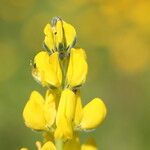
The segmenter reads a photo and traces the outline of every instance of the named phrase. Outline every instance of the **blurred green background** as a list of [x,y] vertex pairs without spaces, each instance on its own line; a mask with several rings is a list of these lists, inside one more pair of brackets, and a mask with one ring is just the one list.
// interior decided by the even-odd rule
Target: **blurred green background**
[[25,127],[22,117],[22,111],[27,101],[32,90],[37,90],[41,92],[45,90],[33,80],[31,73],[30,60],[32,60],[35,54],[42,49],[42,43],[44,38],[43,29],[53,16],[60,16],[67,22],[72,24],[76,29],[78,37],[77,46],[86,49],[89,66],[89,71],[86,84],[82,87],[82,94],[85,103],[95,97],[102,97],[108,108],[108,115],[105,121],[95,132],[81,134],[83,140],[90,135],[95,137],[99,150],[146,150],[150,149],[150,60],[150,0],[60,0],[1,0],[0,3],[0,89],[0,150],[16,150],[23,146],[29,147],[31,149],[35,149],[34,142],[40,139],[40,133],[33,132],[29,129]]

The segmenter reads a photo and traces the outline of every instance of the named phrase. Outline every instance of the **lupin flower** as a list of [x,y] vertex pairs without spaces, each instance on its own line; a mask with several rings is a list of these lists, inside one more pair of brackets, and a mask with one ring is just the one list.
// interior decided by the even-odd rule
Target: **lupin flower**
[[82,130],[89,130],[94,129],[101,124],[104,119],[105,119],[106,115],[106,107],[102,100],[98,98],[96,98],[94,99],[87,104],[83,109],[83,111],[82,109],[83,115],[80,123],[79,126]]
[[32,129],[37,130],[48,130],[53,124],[55,120],[56,113],[56,109],[55,100],[56,100],[55,95],[53,91],[48,90],[46,93],[45,100],[44,99],[37,91],[33,91],[23,111],[23,117],[25,121],[26,126]]
[[64,140],[73,138],[73,131],[87,130],[91,130],[96,128],[99,124],[100,125],[105,118],[106,116],[106,107],[102,100],[98,98],[96,98],[91,101],[84,107],[82,107],[81,97],[80,96],[80,92],[76,92],[76,94],[72,91],[68,89],[65,89],[62,93],[59,104],[58,109],[56,120],[56,124],[57,126],[55,133],[55,138],[63,139]]
[[[39,143],[36,144],[38,150],[98,150],[93,140],[88,140],[85,144],[80,144],[79,133],[81,131],[93,130],[101,124],[105,118],[107,113],[106,106],[100,98],[95,98],[83,107],[80,94],[80,89],[84,82],[85,82],[88,70],[88,65],[87,63],[85,50],[81,48],[74,48],[75,43],[76,39],[76,32],[73,26],[67,23],[58,17],[54,17],[50,23],[48,23],[44,29],[45,38],[44,43],[47,51],[42,51],[37,54],[34,59],[34,66],[32,72],[33,78],[47,88],[45,99],[44,97],[36,91],[33,91],[23,111],[23,116],[26,126],[34,130],[40,131],[44,132],[43,136],[44,140],[43,144]],[[27,150],[26,148],[21,150]]]
[[69,49],[74,46],[74,45],[76,41],[76,32],[73,26],[67,23],[60,18],[58,17],[54,17],[51,22],[51,24],[47,24],[44,30],[45,36],[44,42],[46,47],[51,51],[49,52],[60,51],[65,51]]
[[59,56],[58,52],[53,53],[50,55],[46,52],[44,51],[39,52],[35,57],[34,60],[34,67],[32,73],[33,77],[44,86],[50,86],[59,87],[61,85],[62,79],[62,74],[59,62]]

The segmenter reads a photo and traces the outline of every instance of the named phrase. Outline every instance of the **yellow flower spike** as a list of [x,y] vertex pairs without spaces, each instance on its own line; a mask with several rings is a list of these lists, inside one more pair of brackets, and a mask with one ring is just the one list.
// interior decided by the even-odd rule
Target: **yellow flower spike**
[[83,115],[83,111],[81,99],[80,93],[81,92],[77,91],[76,96],[76,105],[75,112],[74,123],[76,127],[78,127],[81,121]]
[[45,45],[48,47],[51,52],[54,52],[56,48],[55,49],[54,37],[52,28],[50,24],[47,24],[44,29],[45,38],[44,41]]
[[23,117],[25,121],[26,126],[33,129],[38,130],[44,130],[46,127],[46,122],[44,116],[44,100],[42,96],[36,91],[33,91],[30,96],[29,100],[25,106],[24,110],[23,111]]
[[86,142],[87,143],[83,144],[82,143],[81,150],[98,150],[98,149],[95,142],[92,138],[89,138]]
[[41,150],[56,150],[56,148],[54,144],[50,141],[46,142],[42,147]]
[[35,67],[32,72],[33,77],[37,80],[42,83],[43,86],[47,86],[50,85],[55,87],[59,87],[61,85],[62,79],[62,74],[59,62],[59,56],[58,52],[56,52],[50,55],[46,52],[44,51],[39,52],[37,55],[36,55],[34,59]]
[[94,99],[86,105],[83,109],[83,117],[81,121],[80,125],[83,130],[88,130],[96,128],[100,123],[101,125],[101,122],[105,119],[106,115],[106,107],[102,100],[98,98],[96,98]]
[[56,120],[56,124],[57,128],[56,129],[55,136],[56,138],[60,138],[64,137],[64,139],[68,138],[72,138],[72,121],[74,117],[75,111],[75,96],[74,92],[68,89],[64,89],[66,90],[62,91],[60,100],[57,113]]
[[86,60],[86,55],[84,50],[80,48],[81,49],[78,49],[72,48],[70,52],[70,58],[67,74],[67,83],[72,87],[74,87],[82,85],[85,81],[88,69],[88,66]]
[[56,104],[55,99],[56,101],[56,96],[54,92],[55,91],[49,90],[47,90],[46,95],[44,107],[44,114],[46,122],[48,127],[51,127],[53,124],[55,120],[56,114]]

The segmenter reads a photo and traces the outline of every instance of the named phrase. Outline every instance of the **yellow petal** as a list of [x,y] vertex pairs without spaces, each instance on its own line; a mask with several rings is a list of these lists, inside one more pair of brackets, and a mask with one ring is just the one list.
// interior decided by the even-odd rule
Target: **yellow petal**
[[75,44],[76,36],[76,32],[74,28],[71,24],[69,24],[64,21],[63,22],[63,28],[65,36],[66,43],[66,47],[68,48],[73,46]]
[[82,145],[81,150],[98,150],[98,149],[95,142],[92,138],[91,138],[87,140],[85,144]]
[[58,56],[58,52],[56,52],[50,55],[46,52],[44,51],[39,52],[37,55],[36,55],[34,60],[35,66],[35,68],[34,68],[32,73],[35,78],[41,82],[43,86],[46,86],[51,85],[55,87],[59,87],[61,84],[62,78],[62,74],[59,62]]
[[76,94],[76,102],[75,115],[74,120],[75,126],[77,126],[78,127],[81,121],[83,114],[82,104],[81,99],[80,93],[79,90]]
[[56,97],[55,92],[51,90],[47,90],[46,95],[46,97],[44,107],[44,114],[47,126],[50,127],[52,126],[55,120],[56,114],[56,105],[55,100],[56,102]]
[[41,150],[56,150],[56,148],[54,144],[50,141],[46,142],[42,147]]
[[83,109],[83,116],[80,126],[81,124],[81,128],[87,130],[85,129],[89,130],[87,129],[93,129],[97,127],[105,118],[106,114],[106,107],[102,100],[98,98],[96,98],[94,99],[86,105]]
[[[59,132],[60,132],[63,132],[58,135],[63,135],[63,137],[65,137],[69,138],[69,135],[71,139],[72,135],[72,122],[74,117],[75,111],[75,96],[74,92],[68,89],[66,89],[63,91],[62,92],[58,108],[56,119],[56,124]],[[56,133],[59,133],[57,131]],[[67,134],[69,133],[70,135]],[[58,134],[56,134],[57,136]]]
[[54,37],[51,25],[49,24],[47,24],[44,29],[45,37],[44,42],[47,47],[48,47],[51,52],[53,52],[55,50]]
[[25,121],[25,124],[30,128],[37,130],[44,130],[46,128],[46,124],[43,111],[44,109],[44,100],[42,96],[36,91],[33,91],[30,96],[29,100],[25,106],[24,110],[23,111],[23,117]]
[[54,135],[56,139],[63,139],[64,141],[68,139],[72,139],[73,137],[73,131],[71,121],[69,120],[64,116],[62,116],[59,121],[57,125],[57,127],[55,131]]
[[54,35],[55,33],[54,37],[55,35],[55,40],[57,49],[62,50],[63,50],[64,44],[64,39],[65,41],[64,37],[63,28],[63,24],[61,19],[57,18],[57,22],[55,27],[54,30],[55,28]]
[[51,55],[50,56],[50,61],[49,59],[51,68],[53,68],[53,72],[51,71],[50,75],[49,73],[50,78],[54,78],[50,80],[52,81],[51,84],[57,87],[59,87],[61,85],[62,79],[62,74],[59,61],[59,54],[60,53],[56,52]]
[[72,87],[75,87],[83,84],[85,81],[87,73],[88,67],[86,60],[86,58],[85,51],[82,49],[76,49],[72,48],[70,54],[70,58],[67,74],[67,80],[68,84]]

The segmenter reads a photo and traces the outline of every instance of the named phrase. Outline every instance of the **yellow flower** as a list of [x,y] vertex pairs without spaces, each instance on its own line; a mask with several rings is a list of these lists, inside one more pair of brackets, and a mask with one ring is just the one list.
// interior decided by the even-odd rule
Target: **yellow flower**
[[82,85],[85,81],[88,69],[88,66],[86,60],[86,55],[84,50],[80,48],[78,49],[72,48],[70,52],[70,57],[68,69],[67,74],[67,81],[68,85],[70,85],[72,87],[76,87]]
[[91,101],[82,109],[81,99],[79,93],[77,93],[76,96],[77,100],[76,109],[75,118],[74,120],[75,128],[79,128],[83,130],[89,130],[94,129],[99,125],[100,125],[105,118],[106,116],[106,107],[102,100],[98,98],[96,98]]
[[57,113],[56,120],[56,125],[57,127],[55,133],[55,138],[57,138],[61,139],[61,138],[65,140],[66,139],[72,139],[73,135],[72,126],[72,121],[74,117],[75,111],[75,96],[74,92],[68,89],[64,89],[66,90],[62,91],[60,100]]
[[35,66],[32,72],[33,77],[44,86],[48,86],[51,85],[49,86],[59,87],[61,85],[62,79],[62,74],[59,62],[58,53],[59,52],[56,52],[50,55],[46,52],[44,51],[39,52],[35,57],[34,60],[34,64]]
[[47,91],[45,101],[44,99],[37,91],[33,91],[30,96],[29,100],[25,106],[24,110],[23,111],[23,117],[25,121],[26,126],[35,130],[46,130],[46,129],[51,127],[55,120],[56,113],[55,104],[55,95],[53,91]]
[[61,51],[62,50],[66,50],[73,46],[75,44],[76,36],[76,32],[73,26],[67,23],[58,17],[54,17],[51,22],[51,26],[50,24],[47,24],[44,30],[45,36],[44,42],[46,46],[47,47],[48,47],[51,52],[57,51],[57,50]]
[[56,150],[56,148],[54,144],[50,141],[46,142],[42,147],[41,150]]

